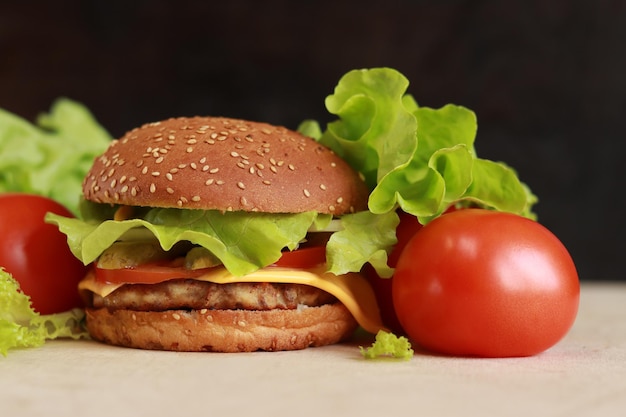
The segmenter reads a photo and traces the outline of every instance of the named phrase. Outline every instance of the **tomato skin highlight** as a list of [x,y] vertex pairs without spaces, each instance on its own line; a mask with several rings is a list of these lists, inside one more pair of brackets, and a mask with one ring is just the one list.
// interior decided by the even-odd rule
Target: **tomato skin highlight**
[[0,194],[0,265],[18,281],[23,292],[30,296],[33,308],[41,314],[51,314],[66,311],[83,305],[77,287],[78,282],[85,276],[87,269],[71,252],[68,246],[66,237],[53,225],[45,223],[44,216],[48,211],[67,217],[74,217],[67,209],[55,201],[42,196],[17,193]]
[[397,315],[406,333],[413,342],[429,351],[456,356],[507,357],[535,355],[551,347],[564,337],[573,324],[578,310],[580,291],[578,276],[573,260],[560,240],[538,222],[512,214],[480,209],[464,209],[440,216],[421,229],[407,244],[400,257],[393,280],[392,296]]

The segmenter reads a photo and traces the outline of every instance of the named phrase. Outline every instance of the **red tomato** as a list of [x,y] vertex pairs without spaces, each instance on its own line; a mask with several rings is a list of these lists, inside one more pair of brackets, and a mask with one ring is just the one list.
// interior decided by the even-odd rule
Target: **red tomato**
[[430,351],[452,355],[490,357],[530,356],[542,352],[557,343],[570,330],[578,311],[580,287],[576,268],[567,250],[557,237],[539,223],[513,214],[477,209],[468,209],[445,214],[426,225],[410,240],[400,257],[393,280],[392,293],[396,311],[403,328],[414,343]]
[[[188,270],[177,260],[173,260],[175,261],[150,263],[131,268],[117,269],[107,269],[95,267],[95,276],[98,281],[113,283],[159,283],[170,279],[185,278],[195,278],[200,276],[207,272],[207,269]],[[292,251],[284,252],[280,259],[270,266],[279,267],[305,269],[315,267],[325,262],[325,246],[313,246]]]
[[[392,282],[393,278],[380,278],[372,266],[367,264],[364,269],[364,273],[374,290],[382,319],[384,325],[395,334],[400,335],[405,333],[397,317],[392,298]],[[410,239],[422,226],[414,216],[398,210],[400,222],[396,230],[396,236],[398,241],[389,255],[388,261],[388,265],[395,268],[401,253]]]
[[41,314],[52,314],[83,306],[77,288],[77,283],[85,276],[86,268],[71,252],[67,244],[66,236],[53,225],[43,222],[46,212],[50,212],[69,217],[73,216],[65,207],[48,198],[34,195],[9,193],[0,195],[0,265],[18,281],[23,292],[30,296],[33,308]]
[[302,248],[292,251],[285,251],[277,262],[273,264],[273,266],[290,268],[304,269],[313,268],[326,262],[326,246],[312,246]]

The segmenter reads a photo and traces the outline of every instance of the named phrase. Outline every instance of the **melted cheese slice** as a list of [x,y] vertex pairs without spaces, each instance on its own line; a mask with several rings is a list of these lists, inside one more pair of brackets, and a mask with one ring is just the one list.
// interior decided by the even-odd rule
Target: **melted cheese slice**
[[[344,304],[364,330],[374,334],[385,328],[382,323],[379,310],[374,293],[370,285],[364,277],[356,272],[338,276],[330,273],[324,272],[322,268],[302,270],[297,270],[275,267],[264,268],[242,277],[235,277],[222,267],[218,267],[205,274],[193,279],[221,284],[241,282],[263,282],[304,284],[323,290],[333,295]],[[103,283],[95,280],[95,274],[89,273],[87,277],[79,283],[79,290],[87,290],[104,297],[126,284],[119,284]]]

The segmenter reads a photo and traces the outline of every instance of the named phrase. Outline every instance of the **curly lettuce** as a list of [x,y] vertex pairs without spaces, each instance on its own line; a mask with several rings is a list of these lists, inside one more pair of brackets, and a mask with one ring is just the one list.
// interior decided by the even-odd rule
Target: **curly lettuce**
[[[124,220],[114,220],[115,207],[82,201],[80,218],[68,218],[51,213],[47,214],[46,221],[57,225],[60,231],[68,236],[68,244],[74,255],[86,264],[94,261],[117,240],[128,239],[129,234],[138,231],[149,232],[160,244],[164,250],[170,250],[177,242],[186,241],[204,247],[216,256],[233,275],[242,276],[273,263],[279,259],[284,249],[294,250],[311,229],[322,230],[332,221],[332,216],[314,212],[294,213],[223,212],[216,210],[199,210],[155,208],[148,209],[135,218]],[[359,271],[365,262],[369,262],[381,268],[381,273],[387,270],[385,249],[396,243],[394,231],[397,224],[397,216],[378,216],[368,212],[341,217],[339,231],[334,232],[327,247],[327,263],[329,271],[338,274]]]
[[381,215],[399,209],[414,215],[424,224],[441,214],[452,204],[472,205],[534,217],[532,206],[537,200],[527,186],[519,180],[515,171],[504,163],[478,158],[474,146],[477,130],[476,114],[464,107],[450,104],[438,109],[420,107],[411,95],[407,93],[409,82],[402,74],[390,67],[350,71],[341,78],[333,93],[326,98],[326,106],[329,112],[339,117],[323,130],[312,121],[305,122],[299,128],[333,150],[363,174],[370,188],[369,211]]
[[79,308],[56,314],[41,315],[32,309],[30,298],[20,290],[19,283],[7,272],[2,268],[0,268],[0,319],[0,353],[5,357],[10,349],[42,346],[46,340],[61,338],[70,338],[77,339],[88,336],[82,325],[84,314],[83,310]]
[[21,192],[41,195],[54,199],[77,215],[79,198],[82,193],[82,181],[92,164],[95,157],[102,153],[109,145],[111,136],[96,120],[85,106],[77,102],[64,98],[60,98],[54,102],[49,113],[40,114],[35,125],[5,110],[0,109],[0,182],[0,192]]
[[360,351],[365,359],[390,358],[395,358],[405,360],[409,360],[415,355],[410,342],[405,336],[397,336],[392,333],[381,330],[375,335],[375,341],[367,348],[360,346]]

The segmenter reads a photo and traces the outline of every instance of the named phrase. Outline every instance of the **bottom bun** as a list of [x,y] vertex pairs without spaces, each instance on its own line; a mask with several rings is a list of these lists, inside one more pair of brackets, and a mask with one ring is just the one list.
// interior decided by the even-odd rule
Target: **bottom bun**
[[344,305],[339,303],[292,310],[174,310],[160,312],[146,312],[142,311],[97,309],[90,308],[86,309],[86,322],[88,331],[94,339],[109,344],[143,349],[181,351],[248,352],[260,350],[268,351],[295,350],[337,343],[348,338],[357,327],[356,321]]

